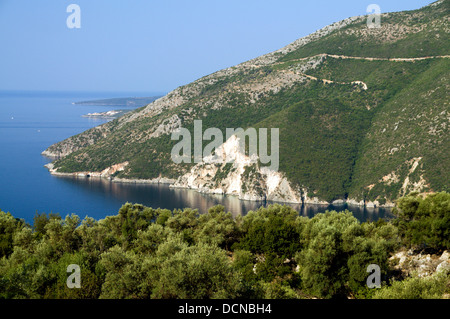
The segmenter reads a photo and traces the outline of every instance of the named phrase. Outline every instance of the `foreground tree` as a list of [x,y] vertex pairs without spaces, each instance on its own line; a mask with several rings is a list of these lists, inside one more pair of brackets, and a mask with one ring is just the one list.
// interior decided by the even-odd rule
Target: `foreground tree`
[[16,232],[20,231],[25,225],[24,221],[14,218],[10,213],[6,213],[0,210],[0,257],[7,256],[11,254],[13,250],[13,238]]
[[[238,297],[242,288],[241,284],[242,278],[239,272],[234,268],[225,251],[216,246],[205,243],[201,243],[191,246],[182,243],[174,238],[169,238],[168,242],[162,245],[156,255],[159,267],[154,276],[156,286],[153,291],[152,298],[159,298],[203,299],[216,298],[226,299]],[[174,253],[167,253],[172,250]]]
[[359,289],[365,289],[367,275],[367,267],[371,264],[378,264],[384,273],[388,268],[387,260],[390,252],[395,246],[396,233],[394,228],[375,230],[370,227],[361,225],[355,217],[349,212],[339,213],[334,211],[316,215],[306,224],[302,234],[302,238],[305,248],[295,256],[300,268],[303,286],[312,294],[323,298],[342,297],[346,298],[351,293],[357,293]]
[[405,244],[410,247],[422,249],[427,248],[439,251],[450,249],[450,193],[440,192],[442,193],[430,194],[425,199],[415,192],[398,200],[397,207],[393,210],[397,217],[394,222],[398,227]]

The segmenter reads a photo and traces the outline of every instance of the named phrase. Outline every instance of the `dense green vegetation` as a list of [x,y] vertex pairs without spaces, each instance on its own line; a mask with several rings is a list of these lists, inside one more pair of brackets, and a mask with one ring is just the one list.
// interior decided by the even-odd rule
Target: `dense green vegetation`
[[[449,192],[448,182],[450,178],[448,168],[450,149],[450,142],[447,125],[448,120],[445,115],[448,104],[448,90],[447,86],[450,63],[447,59],[437,61],[430,61],[421,67],[429,65],[428,69],[409,83],[407,87],[386,102],[381,110],[375,114],[370,128],[361,146],[361,154],[355,164],[355,178],[350,192],[361,197],[366,196],[370,199],[374,199],[380,194],[384,194],[389,198],[393,198],[394,194],[398,194],[411,167],[407,162],[414,158],[421,158],[418,168],[409,177],[410,182],[419,182],[421,175],[427,181],[430,188]],[[380,178],[389,174],[394,171],[400,180],[390,184],[380,183],[371,192],[365,193],[363,188],[372,183],[378,184]]]
[[370,121],[370,112],[366,110],[352,107],[340,101],[338,88],[334,100],[312,99],[296,103],[259,123],[257,127],[275,127],[280,128],[280,170],[284,172],[290,181],[294,181],[294,185],[316,190],[316,194],[321,198],[327,201],[331,201],[339,198],[346,198],[351,181],[355,159],[358,149],[358,145]]
[[[449,274],[444,271],[427,278],[410,277],[402,278],[394,271],[388,257],[400,248],[426,249],[438,252],[449,249],[450,209],[450,193],[437,193],[421,199],[416,193],[400,199],[396,210],[397,218],[392,221],[360,222],[349,212],[338,213],[333,211],[317,215],[309,220],[287,206],[274,205],[234,218],[220,206],[211,207],[207,214],[200,215],[193,209],[176,210],[154,209],[136,204],[126,203],[116,215],[97,221],[88,217],[82,220],[75,214],[62,218],[58,215],[36,214],[33,225],[29,225],[7,213],[0,212],[0,298],[241,298],[413,298],[440,298],[449,293]],[[369,264],[380,265],[383,280],[381,289],[369,289],[366,285],[367,274],[366,269]],[[66,285],[68,274],[66,269],[72,263],[81,267],[81,288],[69,289]]]

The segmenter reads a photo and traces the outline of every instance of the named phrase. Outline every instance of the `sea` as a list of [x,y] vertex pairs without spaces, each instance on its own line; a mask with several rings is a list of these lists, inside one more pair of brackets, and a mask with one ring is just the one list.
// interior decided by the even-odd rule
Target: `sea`
[[[48,213],[60,214],[62,218],[73,213],[82,219],[88,216],[98,220],[117,213],[121,206],[127,202],[136,203],[155,208],[178,209],[189,207],[198,209],[199,213],[206,213],[211,206],[221,204],[236,217],[273,203],[243,201],[234,196],[229,196],[202,194],[192,190],[170,188],[168,185],[145,185],[113,183],[108,180],[88,178],[53,177],[44,166],[52,160],[41,155],[46,148],[55,143],[94,127],[106,123],[106,119],[82,117],[88,113],[103,112],[118,109],[118,106],[96,105],[79,105],[73,103],[99,99],[160,96],[162,92],[70,92],[0,91],[0,210],[11,213],[14,217],[23,219],[32,226],[35,214]],[[327,205],[311,205],[289,204],[303,216],[310,217],[328,210],[343,211],[348,208],[360,222],[392,218],[391,209],[357,207],[344,204],[339,206]],[[130,105],[119,109],[133,109]]]

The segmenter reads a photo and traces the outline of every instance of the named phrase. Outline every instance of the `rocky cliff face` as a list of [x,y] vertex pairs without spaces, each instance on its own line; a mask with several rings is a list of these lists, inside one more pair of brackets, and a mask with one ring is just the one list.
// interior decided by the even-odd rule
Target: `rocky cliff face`
[[324,201],[320,201],[317,197],[309,198],[306,189],[294,188],[284,175],[284,174],[258,164],[258,155],[250,156],[241,153],[239,146],[240,140],[235,134],[216,150],[214,160],[214,164],[212,156],[205,158],[203,163],[197,164],[187,173],[180,177],[171,187],[192,189],[203,193],[233,195],[238,196],[239,199],[253,201],[262,201],[266,200],[270,201],[292,203],[303,203],[328,204]]

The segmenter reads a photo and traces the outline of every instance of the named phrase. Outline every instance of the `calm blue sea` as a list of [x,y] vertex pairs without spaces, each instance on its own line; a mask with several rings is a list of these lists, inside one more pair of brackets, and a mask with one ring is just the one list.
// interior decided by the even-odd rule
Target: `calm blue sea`
[[[74,105],[73,102],[107,98],[161,95],[155,92],[129,93],[125,92],[115,93],[32,92],[12,92],[0,91],[0,210],[10,212],[16,217],[25,219],[31,225],[36,212],[57,213],[64,217],[68,214],[76,214],[82,218],[86,216],[101,219],[109,215],[115,215],[123,204],[127,202],[139,203],[156,208],[160,207],[169,209],[189,207],[198,208],[201,213],[206,212],[209,207],[218,204],[222,204],[235,215],[244,214],[259,207],[265,203],[245,202],[231,196],[220,196],[200,194],[190,190],[174,190],[167,186],[118,184],[103,180],[62,178],[50,175],[44,165],[50,161],[39,154],[52,144],[106,122],[104,120],[85,118],[81,116],[88,113],[109,111],[116,108],[105,106]],[[301,214],[310,217],[319,212],[323,212],[327,209],[343,210],[348,207],[358,219],[362,221],[390,217],[389,210],[357,208],[344,206],[337,207],[293,205]]]

